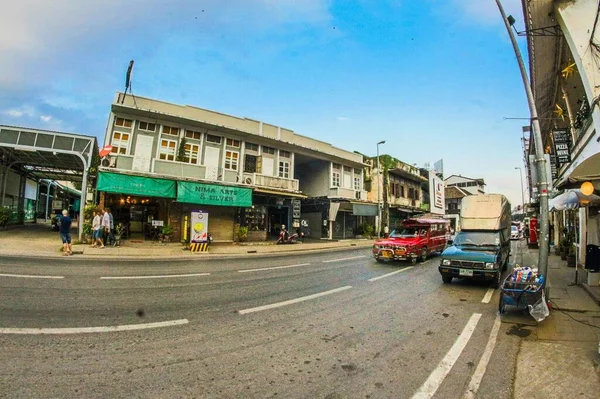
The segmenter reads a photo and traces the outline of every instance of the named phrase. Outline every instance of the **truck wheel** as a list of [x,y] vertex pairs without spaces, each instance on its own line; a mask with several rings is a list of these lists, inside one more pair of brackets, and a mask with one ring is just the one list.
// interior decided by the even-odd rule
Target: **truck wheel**
[[379,263],[384,263],[384,260],[383,260],[379,258],[375,258],[375,260]]
[[417,257],[415,256],[410,258],[410,263],[413,265],[417,263]]
[[420,257],[420,261],[423,262],[425,262],[427,260],[428,252],[426,247],[424,247],[421,251]]
[[492,288],[496,289],[500,287],[502,274],[500,270],[497,274],[497,277],[493,280],[491,284],[491,288]]
[[448,284],[452,282],[453,277],[451,275],[447,274],[441,274],[443,283]]

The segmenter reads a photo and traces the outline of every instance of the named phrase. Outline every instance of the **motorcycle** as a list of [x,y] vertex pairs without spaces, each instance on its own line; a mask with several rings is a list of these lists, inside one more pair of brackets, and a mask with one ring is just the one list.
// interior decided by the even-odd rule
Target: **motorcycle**
[[59,215],[54,215],[51,219],[51,230],[54,231],[59,231],[59,227],[60,217]]
[[286,230],[281,230],[279,237],[276,243],[277,244],[292,244],[297,243],[299,239],[299,235],[295,233],[293,234],[288,234],[290,233]]

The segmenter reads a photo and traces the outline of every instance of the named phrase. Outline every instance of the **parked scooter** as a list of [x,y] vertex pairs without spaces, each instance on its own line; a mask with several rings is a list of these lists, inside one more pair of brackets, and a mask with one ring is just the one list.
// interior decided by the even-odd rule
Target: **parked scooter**
[[282,225],[278,240],[277,240],[276,244],[293,244],[298,242],[299,238],[298,234],[291,234],[285,229],[285,225]]
[[60,216],[58,215],[53,215],[51,219],[51,230],[54,231],[59,231],[59,226]]

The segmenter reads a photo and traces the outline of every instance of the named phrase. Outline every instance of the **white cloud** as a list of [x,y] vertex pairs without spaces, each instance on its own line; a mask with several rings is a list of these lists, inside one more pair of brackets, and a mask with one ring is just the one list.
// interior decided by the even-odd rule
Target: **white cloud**
[[337,120],[340,121],[346,121],[351,119],[347,117],[346,117],[337,117]]
[[11,108],[3,111],[2,114],[3,114],[9,117],[15,118],[28,117],[32,117],[34,116],[36,112],[34,108],[30,106],[26,105],[21,107],[15,108]]
[[52,116],[48,115],[40,115],[40,119],[42,122],[46,122],[46,123],[50,122],[53,118]]

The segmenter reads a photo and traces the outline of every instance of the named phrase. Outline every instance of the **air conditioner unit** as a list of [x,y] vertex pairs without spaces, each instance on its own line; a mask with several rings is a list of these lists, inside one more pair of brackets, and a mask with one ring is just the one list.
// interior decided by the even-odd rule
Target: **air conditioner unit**
[[249,185],[253,184],[253,182],[252,177],[247,177],[244,179],[244,183]]
[[101,159],[101,166],[106,167],[115,168],[116,166],[116,158],[110,157],[111,156],[106,156]]

